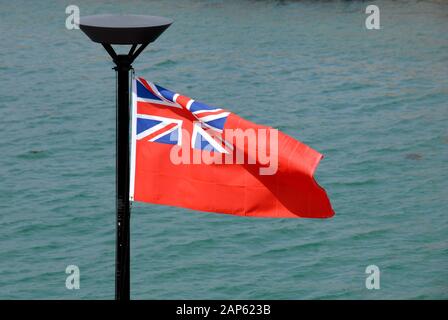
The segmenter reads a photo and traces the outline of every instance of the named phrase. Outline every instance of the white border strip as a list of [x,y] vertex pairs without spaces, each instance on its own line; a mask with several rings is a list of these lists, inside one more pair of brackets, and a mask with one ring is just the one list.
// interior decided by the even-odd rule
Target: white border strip
[[191,113],[195,114],[199,114],[207,112],[211,112],[220,111],[224,109],[218,108],[214,109],[208,109],[198,110]]
[[224,148],[220,145],[219,145],[217,141],[202,128],[200,122],[194,122],[193,135],[192,147],[194,148],[196,140],[196,137],[198,133],[214,148],[219,152],[222,153],[229,154],[229,152]]
[[224,112],[222,113],[200,117],[200,119],[199,120],[203,122],[207,122],[216,120],[220,119],[224,117],[226,117],[231,113],[229,112]]
[[[179,129],[178,125],[176,125],[176,126],[167,131],[163,132],[151,139],[148,140],[152,142],[153,142],[163,136],[170,134],[174,131]],[[179,138],[178,141],[176,144],[179,145]]]
[[162,100],[158,100],[146,98],[137,97],[139,98],[137,98],[139,102],[151,103],[156,104],[162,105],[179,108],[183,108],[179,105],[171,102],[167,102]]
[[130,179],[129,200],[134,202],[135,173],[136,149],[136,141],[137,143],[136,134],[137,130],[136,126],[137,122],[137,102],[136,81],[134,73],[132,79],[132,105],[131,103],[132,108],[131,113],[132,111],[131,124],[131,148],[130,171]]
[[162,122],[158,124],[152,127],[152,128],[139,133],[139,134],[136,135],[136,139],[139,140],[146,137],[147,136],[154,133],[155,132],[161,129],[167,125],[167,123],[163,122]]
[[193,99],[190,99],[186,105],[186,109],[189,110],[190,110],[190,108],[192,104],[194,101]]

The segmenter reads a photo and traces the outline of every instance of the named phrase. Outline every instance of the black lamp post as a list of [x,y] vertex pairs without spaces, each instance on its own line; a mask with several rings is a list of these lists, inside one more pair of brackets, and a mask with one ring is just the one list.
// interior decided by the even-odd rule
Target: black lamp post
[[[94,42],[101,43],[112,58],[116,65],[115,69],[118,81],[117,88],[116,135],[116,256],[115,289],[115,300],[130,300],[130,203],[129,198],[130,168],[129,149],[130,145],[129,138],[130,121],[129,98],[129,72],[132,68],[132,63],[148,44],[154,41],[172,24],[173,20],[161,17],[140,15],[107,15],[84,16],[80,20],[80,29]],[[128,54],[117,54],[111,45],[131,45]]]

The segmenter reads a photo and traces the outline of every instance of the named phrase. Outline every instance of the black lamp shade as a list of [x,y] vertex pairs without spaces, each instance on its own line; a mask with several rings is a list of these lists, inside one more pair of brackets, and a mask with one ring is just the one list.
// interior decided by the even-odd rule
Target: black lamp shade
[[80,19],[80,29],[94,42],[106,44],[131,45],[137,44],[150,43],[156,40],[174,21],[164,17],[141,15],[125,15],[105,14],[103,15],[97,15],[82,17]]

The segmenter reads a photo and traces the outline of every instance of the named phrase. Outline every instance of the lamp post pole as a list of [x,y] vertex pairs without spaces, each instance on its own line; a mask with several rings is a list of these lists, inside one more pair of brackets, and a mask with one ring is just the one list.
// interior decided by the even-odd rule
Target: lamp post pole
[[[132,68],[132,63],[148,44],[154,41],[172,24],[173,20],[161,17],[140,15],[108,15],[82,16],[79,27],[93,41],[101,44],[111,57],[116,66],[114,68],[117,74],[116,137],[116,259],[115,282],[115,299],[125,301],[130,300],[130,202],[129,198],[130,180],[130,129],[129,88],[129,72]],[[127,54],[117,54],[113,48],[112,45],[133,45]]]
[[119,55],[117,60],[115,69],[117,73],[117,99],[116,122],[116,255],[115,296],[116,300],[130,300],[130,212],[129,189],[130,164],[129,151],[130,144],[129,139],[130,120],[129,101],[129,72],[132,67],[130,63],[128,55]]

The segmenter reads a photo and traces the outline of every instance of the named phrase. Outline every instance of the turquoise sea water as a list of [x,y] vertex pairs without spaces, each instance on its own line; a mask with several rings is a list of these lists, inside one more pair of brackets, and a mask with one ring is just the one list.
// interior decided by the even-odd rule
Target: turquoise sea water
[[[175,23],[134,64],[138,75],[202,101],[227,108],[252,121],[277,127],[326,155],[317,171],[318,182],[326,188],[337,215],[331,220],[258,220],[145,204],[134,204],[132,214],[132,299],[200,298],[237,299],[448,299],[448,3],[444,1],[156,1],[0,1],[0,299],[112,299],[114,294],[115,77],[109,57],[100,46],[89,41],[81,31],[65,29],[65,6],[77,3],[83,15],[102,13],[137,13],[174,17]],[[381,11],[381,30],[368,31],[364,25],[366,5],[375,3]],[[65,268],[72,263],[81,268],[81,290],[65,289]],[[381,290],[365,289],[365,268],[372,263],[381,269]]]

